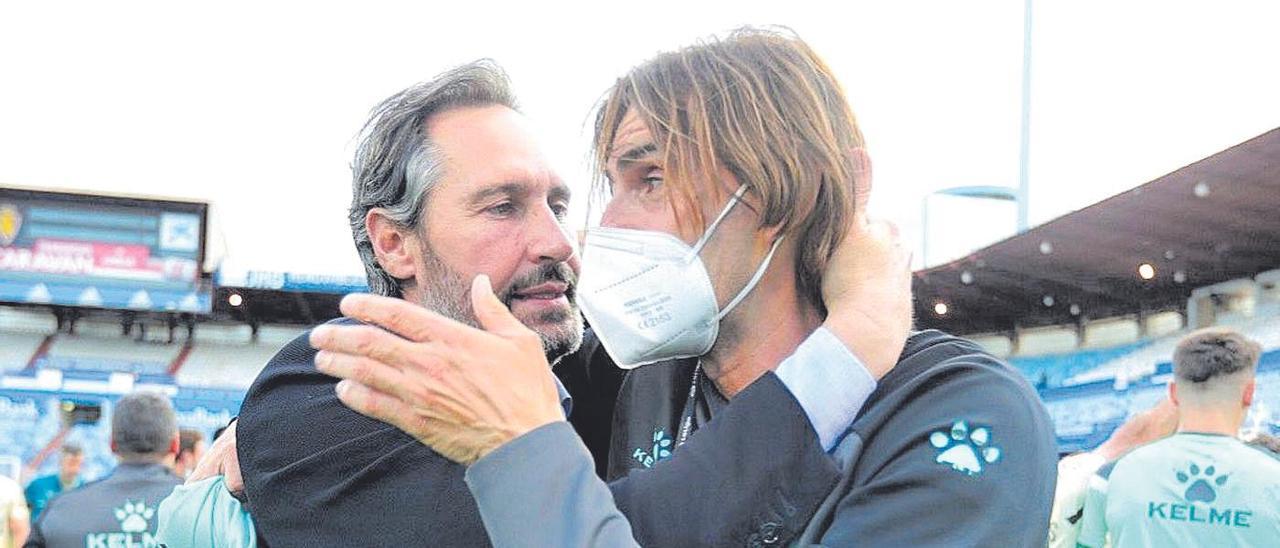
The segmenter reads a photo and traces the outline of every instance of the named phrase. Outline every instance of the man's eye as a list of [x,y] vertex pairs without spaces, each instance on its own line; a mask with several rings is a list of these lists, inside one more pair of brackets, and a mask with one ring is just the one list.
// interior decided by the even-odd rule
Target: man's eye
[[560,204],[552,204],[551,208],[555,216],[559,219],[563,220],[567,216],[568,212],[568,207],[564,204]]
[[505,216],[513,214],[516,212],[516,207],[509,201],[489,207],[486,211],[494,215]]
[[655,190],[663,184],[664,179],[661,173],[654,171],[656,172],[651,172],[642,179],[642,183],[647,187],[645,191]]

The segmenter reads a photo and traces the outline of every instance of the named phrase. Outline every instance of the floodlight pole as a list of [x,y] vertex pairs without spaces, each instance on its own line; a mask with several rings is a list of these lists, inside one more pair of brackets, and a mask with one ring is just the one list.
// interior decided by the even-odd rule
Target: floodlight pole
[[936,194],[942,194],[1015,201],[1017,210],[1016,233],[1026,232],[1029,226],[1029,177],[1031,86],[1033,10],[1032,9],[1033,0],[1025,0],[1024,5],[1023,65],[1022,70],[1020,139],[1018,184],[1016,189],[985,186],[957,187],[930,192],[922,200],[922,233],[921,264],[924,269],[928,267],[929,210],[928,206],[929,198]]
[[1032,8],[1033,0],[1025,0],[1024,6],[1024,33],[1021,102],[1021,115],[1019,169],[1019,176],[1017,196],[1017,230],[1020,234],[1028,229],[1029,183],[1030,118],[1031,98],[1032,34]]

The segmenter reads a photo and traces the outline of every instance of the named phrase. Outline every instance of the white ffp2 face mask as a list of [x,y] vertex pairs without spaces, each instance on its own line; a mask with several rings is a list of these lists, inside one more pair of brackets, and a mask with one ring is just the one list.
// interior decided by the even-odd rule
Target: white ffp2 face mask
[[692,248],[673,235],[661,232],[603,227],[589,229],[585,238],[580,277],[576,290],[582,312],[608,353],[620,367],[628,369],[665,360],[700,356],[708,352],[716,340],[720,320],[742,301],[762,278],[781,240],[776,240],[750,280],[723,309],[719,309],[713,285],[699,254],[718,226],[739,200],[746,187],[742,185]]

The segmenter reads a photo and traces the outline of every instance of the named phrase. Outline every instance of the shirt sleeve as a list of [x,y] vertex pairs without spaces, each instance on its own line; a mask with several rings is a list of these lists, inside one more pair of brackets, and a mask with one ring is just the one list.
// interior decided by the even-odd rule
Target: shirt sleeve
[[1108,483],[1108,479],[1099,474],[1093,474],[1088,481],[1088,487],[1083,509],[1079,535],[1077,539],[1077,546],[1082,546],[1090,548],[1102,548],[1106,544],[1107,528],[1105,516]]
[[815,331],[787,358],[778,366],[775,373],[800,404],[818,436],[824,450],[831,451],[846,431],[876,387],[876,382],[866,367],[837,337],[823,326]]
[[222,476],[215,476],[198,482],[177,486],[172,493],[161,502],[158,508],[158,518],[157,539],[169,548],[208,547],[212,548],[235,547],[256,548],[256,532],[248,513],[227,489]]
[[495,547],[529,546],[638,547],[629,524],[615,504],[609,487],[595,475],[594,464],[590,454],[567,422],[560,421],[546,425],[525,434],[491,452],[468,468],[464,478],[476,501],[486,530]]
[[1051,516],[1048,548],[1075,548],[1080,530],[1083,511],[1090,479],[1105,462],[1103,456],[1090,452],[1086,452],[1069,456],[1058,462],[1058,479]]

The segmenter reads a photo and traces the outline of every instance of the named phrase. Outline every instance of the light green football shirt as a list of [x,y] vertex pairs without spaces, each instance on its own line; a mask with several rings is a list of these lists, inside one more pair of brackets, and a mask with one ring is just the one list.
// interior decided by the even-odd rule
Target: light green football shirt
[[1159,546],[1280,546],[1280,462],[1232,437],[1212,434],[1180,433],[1139,448],[1101,469],[1090,481],[1078,542],[1082,546],[1101,547],[1109,533],[1112,546],[1117,548]]

